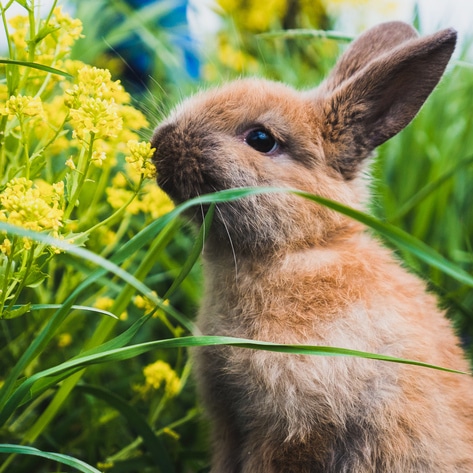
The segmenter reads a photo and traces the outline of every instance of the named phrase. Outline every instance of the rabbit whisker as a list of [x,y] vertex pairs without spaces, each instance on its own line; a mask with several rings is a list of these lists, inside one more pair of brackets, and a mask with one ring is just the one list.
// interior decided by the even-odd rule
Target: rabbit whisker
[[238,264],[235,250],[231,234],[225,221],[225,219],[218,205],[216,205],[216,209],[219,214],[222,223],[224,227],[226,233],[228,237],[232,253],[234,262],[235,274],[235,281],[239,280],[238,279]]

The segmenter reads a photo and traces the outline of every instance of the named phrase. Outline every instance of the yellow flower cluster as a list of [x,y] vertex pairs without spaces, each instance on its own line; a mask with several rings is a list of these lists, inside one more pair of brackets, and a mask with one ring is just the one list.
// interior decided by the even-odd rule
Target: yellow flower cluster
[[94,138],[98,138],[116,137],[118,133],[122,128],[123,124],[121,117],[117,114],[118,107],[113,99],[109,101],[98,98],[88,97],[80,103],[79,108],[70,110],[71,123],[74,128],[74,135],[82,140],[86,140],[93,134]]
[[123,90],[118,81],[112,82],[109,71],[103,70],[88,66],[84,67],[78,71],[77,82],[72,88],[66,90],[65,104],[70,108],[71,123],[73,127],[75,136],[82,140],[88,140],[92,134],[96,139],[103,138],[116,137],[123,126],[123,120],[119,113],[119,105],[115,100],[128,101],[130,97]]
[[[133,302],[136,307],[143,310],[145,313],[149,313],[155,310],[153,314],[153,318],[163,317],[166,318],[164,310],[160,308],[156,310],[156,306],[149,298],[141,296],[142,295],[138,295],[134,297]],[[170,301],[167,299],[163,301],[163,306],[169,306]],[[152,291],[155,296],[158,294],[154,291]]]
[[156,169],[154,165],[150,160],[154,153],[155,149],[151,148],[151,144],[148,142],[139,142],[135,140],[130,140],[128,143],[128,148],[131,154],[125,158],[127,163],[129,163],[131,168],[137,173],[148,179],[153,179],[156,174]]
[[148,365],[142,370],[145,377],[146,388],[159,389],[163,383],[165,386],[165,392],[168,397],[175,397],[179,392],[181,387],[181,383],[177,373],[173,370],[169,364],[161,360],[159,360],[149,365]]
[[4,106],[0,110],[0,114],[4,115],[15,116],[20,120],[26,117],[41,117],[44,113],[41,99],[39,97],[23,96],[20,94],[16,96],[14,94],[6,101]]
[[62,11],[62,7],[58,7],[54,9],[50,26],[54,29],[58,31],[57,37],[52,36],[53,41],[60,46],[62,51],[67,50],[75,43],[75,41],[81,37],[82,29],[82,22],[78,19],[74,19]]
[[56,234],[62,225],[63,210],[62,205],[64,194],[64,186],[62,182],[56,184],[50,185],[44,182],[38,182],[35,186],[32,181],[25,178],[16,178],[7,183],[5,190],[0,195],[0,221],[35,231],[41,231],[48,230]]
[[[155,309],[155,304],[149,299],[140,295],[138,295],[134,297],[133,301],[136,307],[143,310],[147,313],[150,312]],[[157,295],[155,291],[154,290],[153,293],[156,297]]]
[[[110,72],[104,69],[83,65],[78,69],[79,64],[75,61],[71,67],[76,68],[74,84],[65,90],[64,103],[69,111],[71,125],[73,129],[73,136],[83,142],[90,142],[92,135],[94,139],[94,151],[92,155],[92,163],[97,167],[101,167],[108,157],[119,152],[127,152],[126,143],[131,140],[136,140],[136,133],[132,130],[138,130],[148,126],[147,120],[140,111],[129,105],[131,98],[119,81],[112,80]],[[74,160],[70,159],[66,163],[71,169],[75,168]],[[113,159],[108,164],[114,164]]]

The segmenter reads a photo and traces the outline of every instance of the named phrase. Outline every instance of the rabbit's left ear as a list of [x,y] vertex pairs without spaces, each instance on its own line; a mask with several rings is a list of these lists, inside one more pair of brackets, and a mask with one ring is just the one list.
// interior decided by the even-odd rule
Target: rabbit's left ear
[[413,27],[406,23],[398,21],[393,21],[379,24],[366,31],[353,41],[345,52],[339,59],[327,78],[319,87],[319,91],[328,90],[333,90],[343,82],[365,67],[368,63],[386,53],[392,51],[404,42],[414,39],[418,37],[418,33]]
[[[453,52],[456,41],[456,32],[452,29],[446,29],[430,36],[402,41],[395,47],[370,61],[363,68],[359,67],[360,52],[357,51],[357,68],[354,74],[348,78],[346,74],[341,78],[332,77],[333,90],[329,90],[323,86],[320,98],[322,105],[322,134],[326,157],[329,164],[342,173],[345,179],[351,179],[356,176],[361,161],[367,157],[372,150],[402,130],[415,116],[440,79]],[[349,58],[346,54],[341,58],[349,65]],[[346,71],[346,65],[341,71]]]

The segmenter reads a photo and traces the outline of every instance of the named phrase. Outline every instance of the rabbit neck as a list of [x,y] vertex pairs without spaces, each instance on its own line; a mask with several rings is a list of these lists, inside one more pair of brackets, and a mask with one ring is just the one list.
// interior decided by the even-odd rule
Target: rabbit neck
[[[291,252],[278,252],[258,258],[240,254],[220,253],[218,257],[208,254],[204,257],[205,291],[199,323],[202,333],[235,336],[281,342],[302,342],[314,339],[314,334],[323,339],[325,330],[345,312],[348,305],[355,306],[369,293],[376,294],[376,274],[383,271],[390,272],[394,266],[390,252],[382,247],[368,235],[359,232],[334,241],[329,245],[301,249]],[[373,281],[373,288],[366,284],[367,280]]]

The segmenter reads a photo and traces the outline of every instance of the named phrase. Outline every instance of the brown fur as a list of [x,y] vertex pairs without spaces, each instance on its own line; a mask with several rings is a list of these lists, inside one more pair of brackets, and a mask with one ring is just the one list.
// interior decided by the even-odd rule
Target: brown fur
[[[212,473],[390,473],[473,472],[473,380],[467,377],[422,368],[351,357],[310,357],[241,349],[234,347],[205,347],[194,351],[200,393],[213,423],[214,441]],[[417,112],[442,75],[455,45],[455,32],[449,29],[421,39],[410,26],[395,22],[372,28],[351,45],[327,80],[316,89],[301,93],[279,84],[253,79],[241,80],[198,95],[183,103],[156,131],[152,141],[160,186],[177,202],[212,191],[244,186],[270,186],[299,188],[363,210],[368,194],[362,168],[373,149],[405,127]],[[198,322],[203,334],[234,336],[274,342],[330,345],[419,360],[467,371],[468,367],[452,329],[421,281],[407,272],[361,225],[333,211],[289,193],[255,195],[232,203],[219,204],[204,252],[205,292]],[[262,128],[275,137],[280,147],[269,153],[257,152],[246,140],[249,129]],[[201,211],[191,215],[199,223]]]

